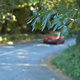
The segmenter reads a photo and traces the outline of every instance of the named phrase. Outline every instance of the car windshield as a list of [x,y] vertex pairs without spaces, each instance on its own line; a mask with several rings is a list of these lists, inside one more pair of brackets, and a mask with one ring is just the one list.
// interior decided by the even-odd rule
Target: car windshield
[[49,34],[50,36],[54,36],[58,37],[59,35],[59,33],[55,33],[51,32]]

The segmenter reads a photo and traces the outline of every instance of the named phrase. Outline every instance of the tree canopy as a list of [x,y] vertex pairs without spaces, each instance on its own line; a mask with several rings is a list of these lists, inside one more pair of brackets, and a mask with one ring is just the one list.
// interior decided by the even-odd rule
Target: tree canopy
[[[0,5],[0,24],[1,22],[0,27],[0,33],[4,33],[8,32],[13,33],[20,31],[18,32],[27,32],[31,30],[31,26],[32,26],[32,31],[34,30],[38,30],[38,29],[42,31],[44,31],[47,27],[50,31],[51,28],[53,31],[57,29],[62,30],[63,34],[67,34],[69,29],[70,32],[72,29],[77,31],[78,30],[80,29],[79,27],[77,27],[80,22],[80,0],[65,0],[67,1],[63,0],[1,0]],[[30,23],[31,25],[26,25],[26,21],[28,24]]]
[[[50,1],[46,0],[43,0],[42,5],[41,5],[42,8],[40,10],[36,7],[34,12],[33,10],[33,16],[29,19],[27,24],[32,23],[31,26],[32,24],[32,32],[35,28],[36,31],[36,29],[40,29],[42,31],[46,28],[44,27],[48,27],[48,29],[53,29],[54,32],[56,29],[60,29],[63,35],[64,34],[68,34],[68,30],[73,30],[71,29],[75,30],[79,30],[80,28],[79,29],[78,25],[80,22],[80,9],[78,3],[79,5],[79,1],[75,0],[65,0],[67,1],[61,0],[48,0]],[[47,7],[44,5],[47,4]],[[43,8],[42,6],[44,6]],[[54,4],[51,4],[52,3]]]
[[35,6],[38,2],[38,0],[37,1],[35,0],[1,0],[0,3],[0,33],[5,34],[6,32],[15,33],[15,31],[18,32],[19,30],[19,33],[21,29],[24,33],[25,32],[24,29],[25,31],[25,27],[27,31],[27,26],[25,22],[26,18],[32,15],[31,12],[32,14],[32,10],[30,10],[34,7],[32,7],[34,3]]

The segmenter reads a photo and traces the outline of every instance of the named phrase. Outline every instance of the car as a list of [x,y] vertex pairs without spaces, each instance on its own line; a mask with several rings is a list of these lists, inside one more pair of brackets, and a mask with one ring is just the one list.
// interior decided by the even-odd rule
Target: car
[[52,31],[50,32],[44,36],[43,42],[46,43],[51,43],[55,44],[64,43],[64,36],[62,36],[61,38],[60,33],[59,31],[55,31],[55,32]]

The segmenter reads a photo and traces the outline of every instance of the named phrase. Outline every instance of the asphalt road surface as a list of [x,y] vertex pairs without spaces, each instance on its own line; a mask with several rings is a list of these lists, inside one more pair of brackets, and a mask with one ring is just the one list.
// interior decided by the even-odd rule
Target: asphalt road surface
[[[66,40],[64,44],[57,44],[59,45],[51,44],[44,44],[42,40],[38,41],[34,41],[22,43],[12,45],[8,45],[0,46],[0,80],[63,80],[63,79],[59,77],[52,72],[47,68],[45,63],[46,61],[46,57],[49,56],[53,55],[58,54],[67,47],[71,45],[75,44],[75,39],[68,39],[70,40]],[[41,60],[44,59],[45,61],[43,64]]]

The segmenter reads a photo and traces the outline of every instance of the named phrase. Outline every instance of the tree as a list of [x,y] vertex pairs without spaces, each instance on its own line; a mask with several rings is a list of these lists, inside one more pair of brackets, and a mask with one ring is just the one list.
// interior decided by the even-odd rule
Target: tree
[[[32,22],[32,32],[35,28],[36,31],[36,29],[40,29],[42,31],[46,28],[44,27],[48,27],[48,29],[53,29],[54,32],[57,28],[58,29],[61,30],[62,36],[63,34],[67,35],[69,31],[73,30],[77,32],[79,35],[77,36],[80,37],[80,32],[79,34],[80,31],[80,26],[79,28],[80,20],[80,6],[77,5],[80,5],[80,0],[75,0],[71,1],[73,0],[68,0],[64,1],[64,0],[63,1],[59,0],[54,0],[57,1],[57,7],[56,5],[57,8],[54,7],[54,9],[44,8],[43,8],[39,11],[38,11],[37,7],[33,13],[33,16],[29,19],[27,24],[30,24],[28,23]],[[76,4],[71,6],[71,4],[72,4],[74,3]],[[79,39],[78,37],[77,42],[79,41]],[[66,7],[63,7],[64,6]]]
[[0,24],[1,29],[1,33],[4,34],[6,33],[7,29],[10,30],[9,24],[10,26],[13,22],[17,21],[15,15],[13,15],[13,10],[17,8],[19,8],[19,6],[18,5],[22,3],[21,1],[23,0],[19,0],[19,2],[18,2],[14,0],[4,0],[6,1],[2,0],[0,2],[0,14],[1,12],[0,16],[0,20],[1,26]]
[[31,4],[35,2],[36,3],[39,1],[32,0],[34,1],[30,0],[1,0],[0,3],[0,32],[3,34],[8,33],[6,32],[14,33],[16,32],[14,31],[19,32],[17,31],[24,32],[25,29],[27,32],[27,27],[25,21],[26,18],[32,15],[30,14],[32,13],[30,9],[30,7],[33,5]]

